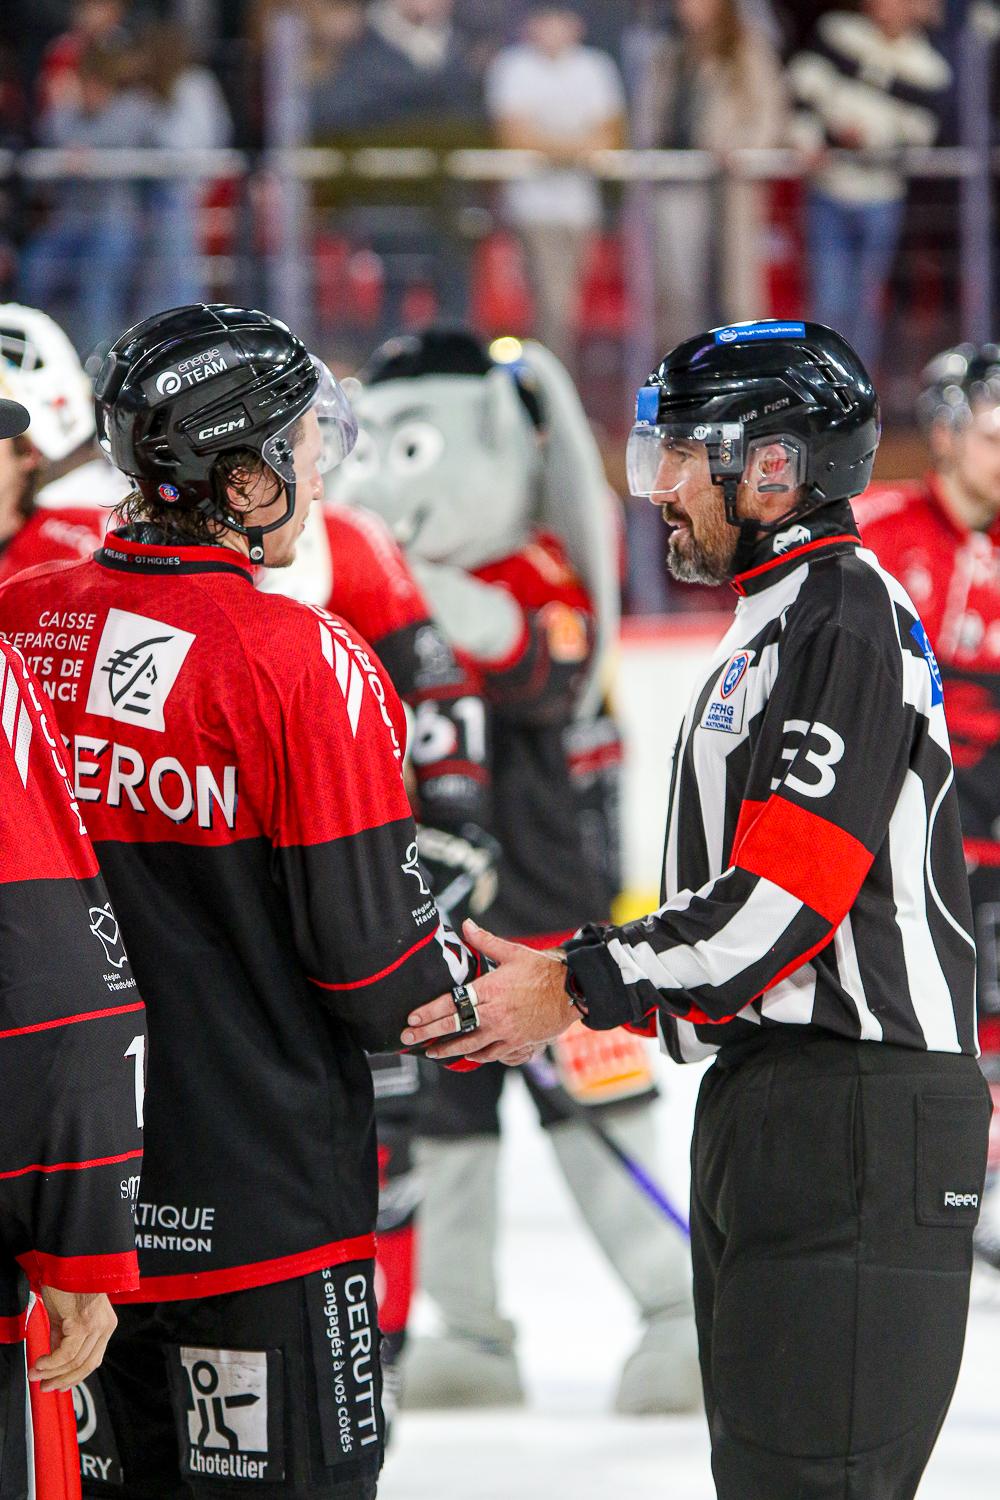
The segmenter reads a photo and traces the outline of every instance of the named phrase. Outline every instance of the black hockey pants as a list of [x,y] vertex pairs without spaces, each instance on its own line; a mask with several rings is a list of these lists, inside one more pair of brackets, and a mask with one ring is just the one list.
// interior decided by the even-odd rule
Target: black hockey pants
[[718,1500],[910,1500],[916,1490],[951,1400],[963,1354],[974,1228],[982,1195],[990,1105],[975,1059],[834,1039],[772,1037],[743,1057],[720,1055],[701,1083],[692,1148],[692,1239],[695,1305]]

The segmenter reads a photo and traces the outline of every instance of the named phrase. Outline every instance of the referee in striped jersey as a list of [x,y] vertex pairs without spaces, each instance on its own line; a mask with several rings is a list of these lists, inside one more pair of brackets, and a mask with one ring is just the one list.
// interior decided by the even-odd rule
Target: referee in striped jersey
[[403,1042],[432,1042],[432,1055],[515,1061],[581,1016],[596,1030],[624,1024],[659,1037],[677,1062],[715,1057],[701,1084],[692,1149],[692,1244],[702,1372],[719,1500],[909,1500],[915,1493],[955,1387],[963,1350],[975,1225],[982,1196],[990,1102],[976,1060],[971,919],[940,674],[913,602],[860,544],[849,501],[868,484],[880,430],[877,398],[858,356],[840,336],[819,324],[760,322],[710,331],[675,348],[640,392],[628,457],[632,490],[658,504],[670,529],[669,566],[679,580],[731,584],[739,597],[733,622],[689,705],[673,756],[661,907],[623,926],[584,928],[560,955],[535,954],[470,927],[467,936],[501,967],[476,983],[480,1030],[457,1039],[451,995],[412,1014]]

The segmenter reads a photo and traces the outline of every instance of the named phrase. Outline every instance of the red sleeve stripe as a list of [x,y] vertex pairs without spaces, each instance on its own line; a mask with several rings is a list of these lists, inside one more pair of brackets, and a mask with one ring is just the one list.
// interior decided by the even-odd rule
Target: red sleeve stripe
[[310,981],[325,990],[337,992],[358,989],[377,982],[397,970],[415,954],[433,940],[436,931],[432,930],[395,961],[376,973],[361,979],[337,983],[327,983],[310,976]]
[[28,1026],[0,1031],[0,1039],[29,1034],[46,1030],[93,1020],[144,1010],[144,1003],[139,1001],[128,1005],[82,1013],[37,1023]]
[[27,1320],[27,1311],[15,1316],[0,1316],[0,1344],[11,1344],[21,1342],[25,1336]]
[[453,759],[429,763],[416,768],[417,779],[421,782],[445,775],[462,775],[485,783],[490,779],[488,770],[482,764],[462,759]]
[[139,1274],[136,1253],[134,1249],[124,1252],[63,1257],[36,1250],[31,1251],[17,1257],[33,1288],[43,1285],[49,1285],[67,1291],[87,1292],[104,1289],[111,1292],[128,1291],[139,1286]]
[[45,1164],[33,1164],[17,1169],[0,1172],[0,1180],[12,1179],[34,1172],[38,1172],[46,1175],[57,1172],[85,1170],[141,1158],[143,1153],[141,1148],[129,1152],[96,1159]]
[[732,854],[732,863],[777,885],[807,905],[835,927],[843,920],[870,868],[874,857],[859,840],[832,822],[775,794],[764,803],[743,803]]

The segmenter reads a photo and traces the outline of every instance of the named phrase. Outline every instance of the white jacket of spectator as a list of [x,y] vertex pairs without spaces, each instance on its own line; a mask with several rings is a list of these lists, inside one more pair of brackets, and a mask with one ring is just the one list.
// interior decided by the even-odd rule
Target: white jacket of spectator
[[233,129],[231,115],[220,85],[212,72],[203,66],[189,66],[177,76],[169,101],[160,105],[158,120],[158,142],[163,147],[178,150],[194,150],[226,147],[231,143]]
[[[492,120],[519,119],[549,138],[572,143],[625,113],[625,94],[618,68],[610,55],[597,48],[579,45],[554,58],[530,45],[505,48],[494,61],[486,77],[486,102]],[[562,224],[577,229],[596,228],[601,216],[601,196],[592,174],[574,167],[552,167],[531,178],[510,185],[505,196],[509,220],[518,225]]]
[[897,169],[865,160],[863,152],[932,144],[938,135],[942,100],[951,83],[951,68],[922,32],[915,30],[891,39],[866,16],[833,11],[820,19],[810,47],[792,59],[788,73],[798,108],[791,127],[794,143],[806,150],[842,144],[846,136],[860,139],[861,150],[852,159],[832,162],[817,175],[816,186],[830,196],[848,203],[887,202],[905,196],[906,180]]

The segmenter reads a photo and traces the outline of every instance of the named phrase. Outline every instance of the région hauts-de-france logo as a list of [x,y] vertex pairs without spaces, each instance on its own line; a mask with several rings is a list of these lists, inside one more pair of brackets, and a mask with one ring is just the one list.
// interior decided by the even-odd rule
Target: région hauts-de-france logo
[[117,920],[109,903],[102,907],[91,907],[89,911],[90,929],[93,935],[98,938],[102,945],[109,963],[119,969],[125,964],[127,956],[123,945]]
[[87,703],[87,712],[163,732],[165,728],[164,707],[195,636],[159,621],[116,609],[110,609],[97,651],[96,665],[91,679]]

